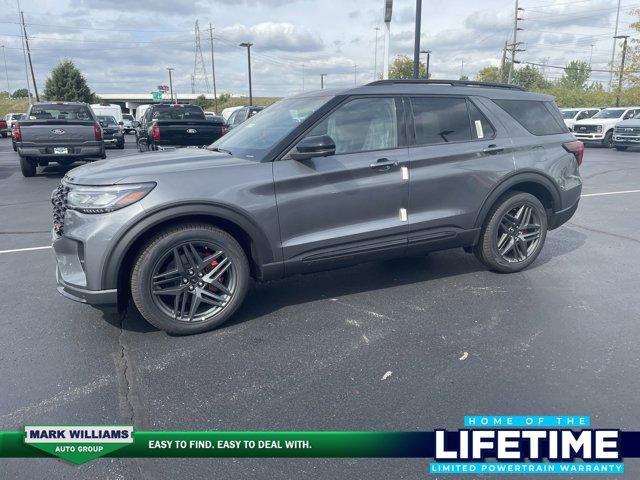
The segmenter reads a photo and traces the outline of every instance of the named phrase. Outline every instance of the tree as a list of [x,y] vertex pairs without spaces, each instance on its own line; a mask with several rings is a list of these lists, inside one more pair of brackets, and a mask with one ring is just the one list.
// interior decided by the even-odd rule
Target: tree
[[560,85],[567,88],[574,89],[585,89],[587,81],[589,80],[591,73],[591,68],[587,62],[575,60],[567,64],[564,70],[564,74],[560,80]]
[[[414,63],[412,59],[405,55],[397,55],[389,69],[389,79],[413,79],[413,67]],[[419,77],[422,78],[426,77],[426,65],[420,61],[419,66]]]
[[11,94],[12,98],[28,98],[29,96],[28,90],[26,88],[22,88],[14,91],[12,95]]
[[532,65],[526,65],[526,66],[518,69],[514,69],[513,74],[513,83],[523,87],[527,90],[539,90],[547,88],[551,85],[544,77],[536,67]]
[[209,108],[213,105],[213,102],[206,99],[205,95],[199,95],[193,102],[193,104],[198,106],[202,108],[203,110],[207,110]]
[[49,101],[77,101],[91,103],[95,102],[95,94],[90,90],[84,77],[71,60],[67,59],[58,64],[52,71],[50,77],[46,79],[44,95]]
[[469,77],[466,75],[461,75],[459,79],[461,81],[469,81]]
[[[634,34],[629,40],[626,59],[624,79],[627,84],[632,87],[640,87],[640,39]],[[632,15],[636,16],[636,21],[630,24],[630,28],[640,34],[640,9],[635,9],[631,11]],[[611,66],[612,69],[618,73],[620,63],[618,63]],[[622,48],[620,47],[616,51],[621,52]]]

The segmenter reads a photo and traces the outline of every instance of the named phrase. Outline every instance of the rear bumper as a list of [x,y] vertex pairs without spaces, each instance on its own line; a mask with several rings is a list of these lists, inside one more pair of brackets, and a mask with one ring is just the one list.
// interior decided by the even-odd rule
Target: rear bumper
[[568,208],[553,213],[550,218],[548,228],[550,230],[557,228],[568,221],[574,215],[577,210],[579,203],[579,198],[573,205]]
[[[98,156],[103,155],[104,145],[102,141],[99,142],[89,142],[79,145],[64,145],[60,144],[54,145],[38,145],[19,143],[16,144],[18,154],[23,157],[30,157],[54,159],[55,158],[80,158]],[[56,154],[52,152],[55,147],[64,147],[68,148],[69,153],[65,154]]]

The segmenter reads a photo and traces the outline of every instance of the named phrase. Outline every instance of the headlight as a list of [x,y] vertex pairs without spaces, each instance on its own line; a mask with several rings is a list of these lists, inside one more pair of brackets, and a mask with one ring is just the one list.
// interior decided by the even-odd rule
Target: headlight
[[603,129],[603,126],[599,125],[596,127],[596,131],[599,133],[602,133]]
[[98,214],[111,212],[123,208],[140,200],[146,196],[157,184],[152,182],[152,183],[104,186],[70,186],[70,190],[67,197],[67,208],[73,210],[89,214]]

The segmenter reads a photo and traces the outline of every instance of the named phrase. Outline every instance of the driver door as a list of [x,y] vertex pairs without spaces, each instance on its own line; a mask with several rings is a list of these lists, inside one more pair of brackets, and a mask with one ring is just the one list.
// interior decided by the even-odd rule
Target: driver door
[[403,99],[391,97],[350,98],[328,114],[306,133],[303,138],[329,136],[335,144],[335,152],[325,152],[316,157],[296,161],[288,154],[273,164],[274,181],[281,235],[282,249],[287,274],[324,269],[339,265],[378,259],[403,254],[406,249],[408,229],[406,208],[408,203],[408,149],[406,145]]

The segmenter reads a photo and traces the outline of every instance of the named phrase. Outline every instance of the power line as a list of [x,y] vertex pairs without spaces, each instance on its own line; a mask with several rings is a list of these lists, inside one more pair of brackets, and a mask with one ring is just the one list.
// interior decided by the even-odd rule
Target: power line
[[[516,61],[517,64],[525,64],[540,67],[565,70],[582,70],[578,67],[571,67],[563,66],[551,65],[540,63],[524,61]],[[592,72],[615,73],[619,72],[619,70],[590,69]],[[625,73],[640,73],[640,71],[632,71],[626,70]]]

